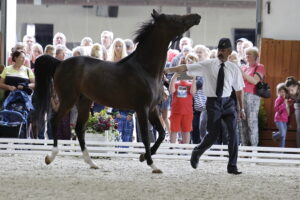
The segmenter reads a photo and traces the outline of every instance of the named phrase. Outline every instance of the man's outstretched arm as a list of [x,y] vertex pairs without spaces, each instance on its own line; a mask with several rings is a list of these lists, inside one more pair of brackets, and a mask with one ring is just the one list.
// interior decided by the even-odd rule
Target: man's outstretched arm
[[164,72],[167,73],[183,72],[185,72],[187,71],[187,66],[185,65],[180,65],[178,66],[164,69]]

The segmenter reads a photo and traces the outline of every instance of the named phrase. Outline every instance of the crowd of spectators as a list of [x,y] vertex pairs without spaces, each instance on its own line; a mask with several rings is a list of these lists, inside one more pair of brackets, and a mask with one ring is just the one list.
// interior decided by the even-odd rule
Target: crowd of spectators
[[[26,88],[34,91],[34,74],[35,62],[38,57],[46,54],[54,57],[60,60],[64,60],[74,56],[90,56],[96,59],[104,60],[112,62],[117,62],[129,55],[134,51],[135,45],[131,39],[114,38],[113,32],[109,31],[102,31],[99,42],[95,42],[89,37],[85,37],[81,40],[80,45],[70,50],[66,45],[67,38],[63,33],[59,32],[54,35],[52,44],[47,44],[44,49],[36,40],[34,36],[25,35],[22,42],[18,42],[11,50],[11,56],[7,59],[8,66],[1,69],[0,88],[5,90],[5,98],[10,91],[26,89],[22,83],[26,82]],[[164,100],[159,106],[161,114],[161,120],[167,134],[166,141],[173,143],[190,143],[199,144],[203,139],[207,133],[206,126],[207,122],[206,99],[205,92],[202,86],[206,84],[206,80],[201,77],[190,77],[186,74],[175,73],[173,74],[165,74],[162,83],[165,87]],[[258,48],[254,47],[252,42],[245,38],[241,38],[236,41],[236,50],[229,55],[228,60],[236,65],[240,68],[245,83],[244,92],[244,110],[246,115],[246,119],[239,119],[237,128],[240,138],[239,143],[245,146],[249,145],[253,146],[257,146],[259,142],[258,116],[260,101],[260,97],[256,95],[255,86],[265,75],[265,67],[259,63],[259,52]],[[277,88],[278,97],[274,103],[274,108],[276,112],[274,120],[279,131],[273,133],[274,140],[279,140],[281,148],[285,146],[285,141],[289,116],[291,113],[295,112],[297,123],[297,140],[298,148],[300,145],[300,125],[299,102],[300,90],[298,81],[292,77],[288,77],[286,83],[280,83]],[[217,49],[210,49],[202,44],[193,44],[192,38],[184,37],[179,42],[179,49],[169,49],[167,56],[165,67],[168,68],[183,64],[189,64],[217,58]],[[123,136],[124,141],[133,141],[134,126],[134,111],[126,110],[119,110],[114,108],[114,116],[120,125],[118,129]],[[77,111],[75,106],[61,124],[58,135],[58,139],[70,139],[74,136],[70,133],[76,123]],[[52,138],[51,129],[49,125],[50,116],[45,116],[45,124],[38,134],[39,138]],[[221,127],[222,131],[216,144],[227,144],[227,135],[226,130]],[[57,111],[59,104],[59,100],[54,93],[51,100],[53,112]],[[93,112],[100,112],[104,107],[93,102]],[[149,130],[155,140],[155,130]],[[138,136],[139,132],[138,127],[136,131]],[[238,104],[236,109],[239,111]],[[48,126],[46,126],[48,120]]]

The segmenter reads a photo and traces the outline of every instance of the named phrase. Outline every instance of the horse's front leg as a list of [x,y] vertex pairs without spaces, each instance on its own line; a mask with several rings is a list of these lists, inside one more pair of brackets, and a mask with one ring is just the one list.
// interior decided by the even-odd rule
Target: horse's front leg
[[142,154],[140,158],[141,162],[142,160],[142,159],[144,156],[147,160],[147,164],[153,169],[152,173],[162,173],[162,171],[156,167],[153,163],[153,161],[151,155],[150,145],[148,133],[148,124],[149,108],[145,109],[142,109],[138,111],[137,110],[137,115],[140,127],[141,137],[142,137],[142,141],[145,147],[145,155]]
[[[159,112],[157,106],[156,109],[155,109],[149,113],[149,119],[151,123],[153,126],[158,131],[159,135],[159,136],[155,143],[151,148],[151,155],[154,155],[162,142],[164,141],[165,137],[165,131],[162,125],[161,121],[159,117]],[[141,162],[145,160],[146,158],[146,156],[141,154],[140,159]]]

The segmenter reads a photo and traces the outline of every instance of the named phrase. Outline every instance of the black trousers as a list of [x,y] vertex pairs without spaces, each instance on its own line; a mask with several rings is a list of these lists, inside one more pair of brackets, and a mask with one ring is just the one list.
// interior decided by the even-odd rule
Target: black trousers
[[206,102],[207,114],[208,119],[207,120],[207,129],[208,133],[203,139],[200,144],[195,148],[202,154],[215,143],[219,136],[222,125],[222,119],[227,126],[228,134],[228,144],[229,158],[228,167],[236,167],[237,162],[238,150],[238,136],[236,132],[237,120],[237,116],[236,107],[234,102],[232,98],[228,97],[223,98],[219,99],[212,97],[208,97]]
[[193,144],[199,144],[201,140],[200,137],[200,126],[199,128],[200,118],[201,112],[199,111],[194,111],[193,113],[192,130],[190,133],[191,135],[191,140]]

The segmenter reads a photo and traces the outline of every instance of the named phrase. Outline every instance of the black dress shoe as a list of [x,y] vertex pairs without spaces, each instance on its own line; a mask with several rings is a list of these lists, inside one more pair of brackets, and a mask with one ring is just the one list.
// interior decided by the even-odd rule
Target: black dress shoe
[[242,174],[242,172],[237,170],[238,169],[229,169],[226,171],[230,174],[237,175]]
[[201,155],[198,149],[194,148],[191,155],[190,163],[193,168],[196,169],[198,165],[199,161],[199,159]]

